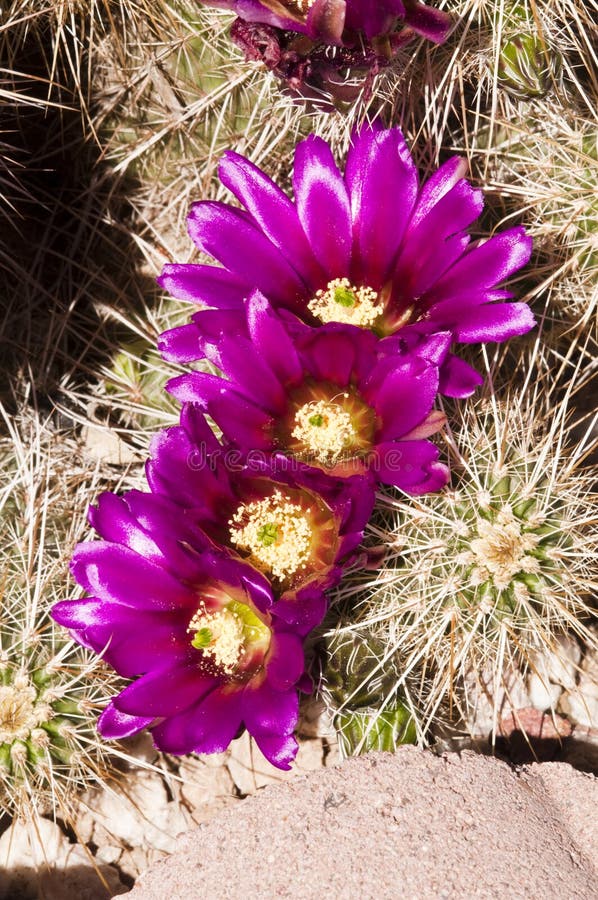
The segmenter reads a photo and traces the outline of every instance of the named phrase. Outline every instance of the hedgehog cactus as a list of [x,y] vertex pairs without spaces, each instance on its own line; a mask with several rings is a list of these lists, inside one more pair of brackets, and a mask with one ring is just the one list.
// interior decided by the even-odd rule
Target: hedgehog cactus
[[49,609],[64,589],[65,569],[73,538],[84,523],[84,511],[72,503],[82,489],[83,498],[95,486],[97,475],[88,475],[78,459],[78,447],[71,442],[63,442],[20,409],[20,429],[10,424],[11,436],[0,439],[0,581],[3,587],[0,602],[0,799],[5,809],[18,814],[26,809],[38,814],[53,806],[57,813],[67,818],[77,791],[91,783],[99,783],[110,770],[111,750],[97,739],[96,716],[118,680],[102,663],[72,641],[49,617]]
[[[36,347],[41,347],[54,366],[51,400],[76,393],[80,409],[111,406],[124,437],[139,445],[175,408],[162,389],[173,370],[153,350],[156,335],[173,325],[169,306],[150,307],[153,280],[163,266],[188,252],[183,221],[193,200],[231,200],[215,182],[216,161],[226,149],[241,152],[288,191],[291,154],[301,132],[325,136],[337,159],[345,154],[354,125],[373,118],[404,129],[418,166],[429,175],[450,151],[467,156],[473,184],[488,191],[487,221],[469,229],[472,239],[521,224],[533,233],[539,265],[524,277],[536,316],[558,317],[555,340],[535,344],[528,358],[560,381],[561,397],[546,416],[548,382],[510,364],[521,357],[521,341],[499,358],[511,384],[448,410],[453,489],[417,500],[384,487],[367,536],[378,570],[349,570],[339,591],[354,602],[329,639],[323,690],[346,755],[425,738],[448,695],[466,716],[465,675],[490,664],[497,685],[509,663],[524,667],[566,631],[595,646],[587,621],[596,584],[590,573],[593,516],[588,499],[591,478],[580,465],[593,444],[565,423],[587,386],[581,364],[591,355],[586,325],[596,311],[597,231],[595,111],[598,97],[591,3],[567,0],[432,0],[422,9],[435,18],[437,44],[413,38],[421,3],[333,3],[355,16],[335,39],[309,28],[326,3],[220,0],[221,11],[193,0],[38,1],[32,18],[28,0],[9,0],[0,36],[4,62],[2,92],[25,130],[34,106],[55,110],[55,125],[76,106],[68,128],[44,129],[40,149],[28,134],[28,156],[19,151],[17,131],[0,141],[0,214],[11,235],[0,255],[12,271],[1,284],[13,305],[1,328],[8,347],[25,348],[37,385],[43,380]],[[75,440],[65,430],[49,439],[27,434],[2,455],[0,576],[4,586],[0,665],[0,779],[9,808],[17,808],[23,796],[41,805],[52,793],[63,806],[78,786],[101,777],[107,757],[95,737],[96,710],[114,689],[102,665],[58,635],[48,618],[49,605],[64,594],[65,562],[96,487],[88,459],[82,473]],[[82,171],[81,207],[55,181],[36,207],[24,173],[48,172],[58,158],[83,159],[76,149],[98,147]],[[21,264],[11,242],[21,222],[35,253],[35,269]],[[94,314],[80,326],[76,350],[70,340],[71,315],[89,296]],[[102,327],[105,320],[131,326],[124,345]],[[74,266],[69,237],[78,230],[84,234],[82,260]],[[48,214],[46,231],[27,231],[41,203]],[[405,10],[374,28],[371,20],[385,7]],[[267,19],[242,20],[242,12],[260,7]],[[276,27],[282,9],[300,28]],[[229,40],[234,11],[241,17],[232,33],[250,61]],[[301,103],[314,94],[330,114]],[[106,259],[117,249],[121,265],[116,275]],[[379,222],[380,197],[370,204]]]
[[543,478],[531,488],[527,478],[526,462],[506,447],[503,474],[490,470],[487,485],[472,496],[470,485],[465,481],[462,489],[448,495],[446,542],[447,554],[463,567],[463,586],[456,601],[464,609],[477,608],[496,618],[515,615],[525,616],[528,604],[540,602],[554,579],[559,581],[562,575],[557,564],[560,556],[571,544],[559,495],[551,495],[550,486]]
[[453,473],[453,487],[439,495],[405,501],[389,490],[382,494],[367,538],[372,552],[387,554],[377,573],[357,572],[346,579],[339,590],[340,600],[360,594],[361,601],[355,619],[347,629],[355,641],[363,640],[374,626],[387,658],[396,653],[403,662],[393,688],[396,696],[421,671],[429,676],[416,703],[424,708],[421,719],[424,734],[437,718],[448,697],[467,719],[467,698],[461,694],[466,673],[491,669],[493,684],[499,686],[509,665],[525,669],[539,652],[550,652],[558,635],[570,632],[594,647],[595,641],[586,623],[591,615],[590,600],[597,586],[591,572],[597,544],[591,525],[595,520],[588,495],[592,476],[580,464],[593,445],[589,436],[565,450],[570,430],[566,402],[557,403],[550,421],[539,427],[540,400],[529,401],[516,415],[512,405],[488,401],[467,406],[456,416],[455,433],[449,444]]
[[4,806],[17,811],[26,801],[39,811],[54,797],[65,811],[75,792],[90,782],[101,779],[104,753],[95,736],[96,711],[111,676],[92,664],[86,653],[71,642],[66,642],[57,635],[58,630],[49,622],[36,631],[34,643],[24,650],[22,637],[28,632],[19,633],[13,620],[7,628],[6,620],[1,632],[2,646],[2,661],[0,669],[0,793]]

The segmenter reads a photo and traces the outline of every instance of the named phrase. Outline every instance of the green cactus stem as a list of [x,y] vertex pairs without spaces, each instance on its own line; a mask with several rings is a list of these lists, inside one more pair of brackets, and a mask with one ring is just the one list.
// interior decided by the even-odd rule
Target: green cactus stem
[[339,634],[330,641],[324,675],[325,687],[324,692],[338,738],[341,752],[344,756],[352,756],[376,750],[394,752],[400,744],[415,743],[417,739],[417,731],[413,714],[406,704],[396,697],[397,666],[393,659],[384,659],[384,646],[371,635],[348,636]]

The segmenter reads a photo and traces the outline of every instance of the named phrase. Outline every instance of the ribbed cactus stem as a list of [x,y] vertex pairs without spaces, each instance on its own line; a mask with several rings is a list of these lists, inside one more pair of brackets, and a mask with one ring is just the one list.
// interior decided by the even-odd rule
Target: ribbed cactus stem
[[413,714],[402,704],[396,704],[382,710],[370,709],[340,712],[334,718],[333,723],[336,730],[341,752],[346,757],[373,751],[394,752],[400,744],[414,744],[418,738]]
[[77,498],[87,499],[95,486],[96,475],[81,470],[75,442],[57,445],[54,432],[45,433],[37,419],[26,420],[22,411],[11,435],[0,440],[0,570],[3,588],[0,600],[0,802],[6,812],[25,815],[38,814],[51,807],[67,818],[76,793],[91,783],[100,783],[112,750],[96,735],[97,716],[119,679],[72,641],[48,617],[53,602],[64,595],[67,560],[74,536],[84,521],[83,511],[77,507]]
[[394,751],[400,744],[416,742],[417,733],[413,714],[404,702],[396,698],[397,667],[394,658],[385,659],[383,645],[372,634],[355,636],[338,635],[332,638],[329,644],[324,676],[325,686],[324,692],[338,737],[340,749],[344,756],[357,755],[374,750]]

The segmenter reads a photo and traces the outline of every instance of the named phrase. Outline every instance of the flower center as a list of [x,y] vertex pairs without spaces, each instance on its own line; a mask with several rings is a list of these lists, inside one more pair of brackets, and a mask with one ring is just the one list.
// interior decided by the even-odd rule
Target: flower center
[[377,426],[376,410],[369,406],[354,386],[348,385],[342,387],[332,382],[306,377],[304,381],[289,392],[287,412],[274,424],[273,435],[277,446],[286,454],[303,461],[312,466],[344,473],[363,473],[367,467],[367,456],[373,445]]
[[269,644],[270,630],[255,614],[250,607],[237,601],[231,601],[222,609],[210,610],[202,603],[189,624],[187,632],[193,635],[191,645],[202,652],[203,656],[214,663],[220,670],[227,674],[233,674],[240,668],[251,650],[252,657],[261,649],[265,652]]
[[522,531],[521,525],[508,505],[504,505],[493,522],[481,518],[477,524],[478,537],[471,541],[469,557],[475,567],[472,573],[473,580],[481,583],[492,578],[496,587],[500,589],[505,589],[518,573],[533,573],[539,570],[539,561],[528,554],[537,547],[540,539],[538,535]]
[[37,690],[27,682],[21,684],[19,679],[12,684],[0,686],[0,745],[4,743],[11,743],[16,740],[25,740],[44,718],[45,709],[36,706]]
[[378,293],[368,286],[354,287],[347,278],[338,278],[329,282],[325,289],[318,290],[315,296],[308,304],[309,310],[324,323],[333,322],[339,322],[367,328],[371,327],[384,311],[378,303]]
[[292,436],[303,442],[306,448],[311,451],[319,462],[326,465],[334,464],[342,453],[350,446],[357,436],[350,414],[335,402],[320,400],[306,403],[297,410],[295,417],[295,425]]
[[276,579],[283,580],[306,568],[311,553],[312,541],[312,529],[308,515],[303,508],[278,490],[273,495],[262,500],[241,505],[229,522],[232,543],[250,552],[256,567],[271,573]]

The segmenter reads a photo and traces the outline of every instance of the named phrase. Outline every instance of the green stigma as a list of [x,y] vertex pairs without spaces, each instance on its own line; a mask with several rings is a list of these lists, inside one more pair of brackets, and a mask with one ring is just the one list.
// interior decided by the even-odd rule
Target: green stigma
[[339,285],[334,288],[334,302],[346,308],[350,308],[356,305],[356,297],[353,291],[349,288]]
[[257,539],[263,546],[268,547],[272,546],[278,540],[278,526],[276,522],[265,523],[258,531]]
[[213,634],[211,629],[207,627],[202,627],[196,631],[195,635],[191,643],[194,648],[201,650],[209,647],[213,639]]
[[324,422],[324,417],[320,414],[316,414],[308,419],[309,424],[316,427],[321,427]]

